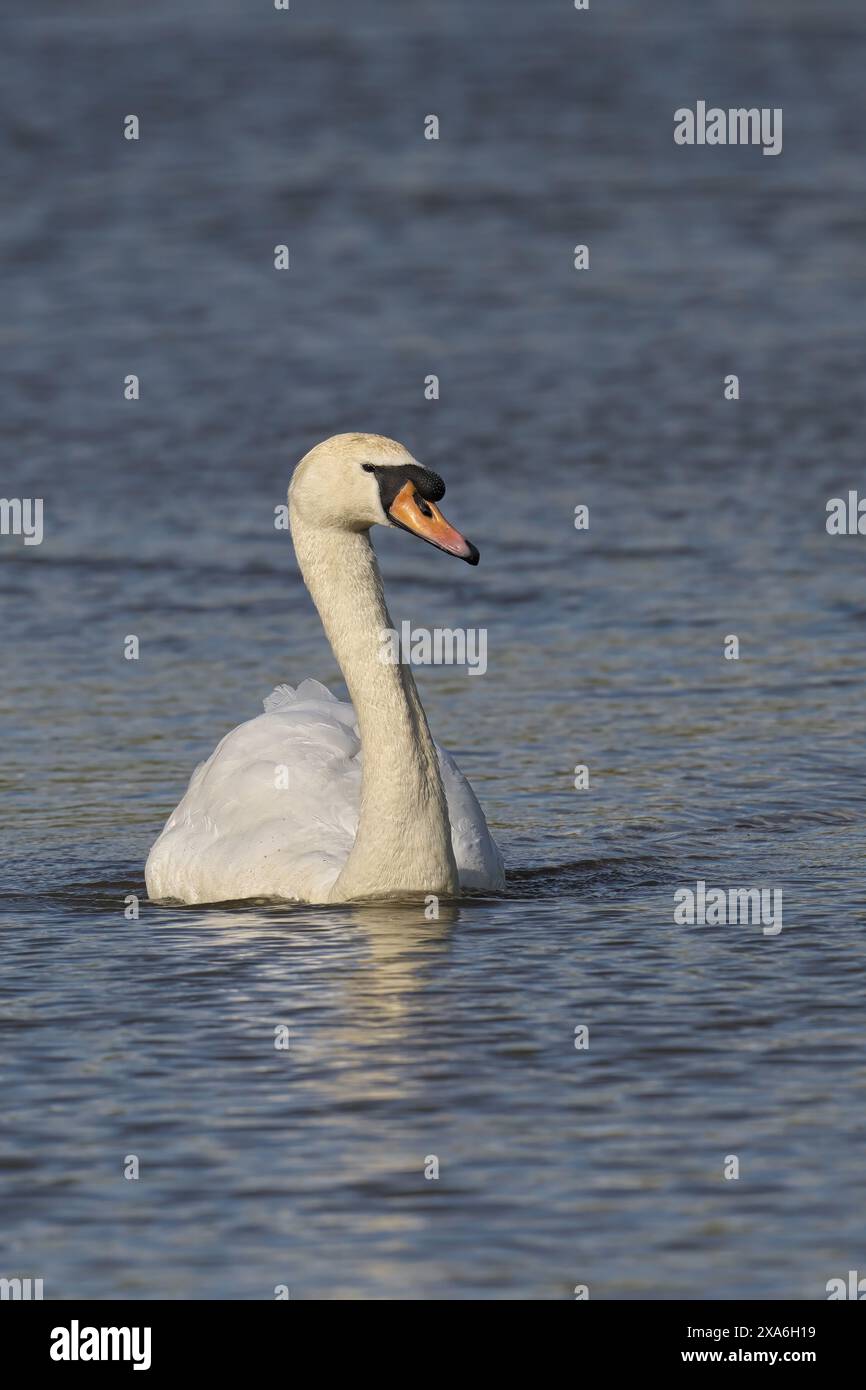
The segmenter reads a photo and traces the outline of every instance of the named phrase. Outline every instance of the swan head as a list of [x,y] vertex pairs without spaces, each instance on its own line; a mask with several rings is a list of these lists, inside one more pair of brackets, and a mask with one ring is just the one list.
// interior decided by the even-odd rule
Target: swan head
[[376,524],[400,528],[473,565],[478,563],[479,551],[449,523],[436,506],[446,491],[442,478],[419,464],[399,442],[374,434],[345,434],[332,437],[316,446],[298,463],[289,488],[290,516],[308,527],[363,531]]

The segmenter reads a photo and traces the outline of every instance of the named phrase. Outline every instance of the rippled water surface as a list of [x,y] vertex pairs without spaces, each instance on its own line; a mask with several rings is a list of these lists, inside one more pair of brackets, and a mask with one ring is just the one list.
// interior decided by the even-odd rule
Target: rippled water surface
[[[580,15],[560,0],[294,5],[288,15],[230,0],[141,4],[10,5],[0,21],[4,165],[2,375],[3,493],[45,498],[44,544],[0,539],[3,665],[0,1274],[44,1277],[46,1297],[270,1298],[281,1283],[297,1298],[567,1298],[583,1283],[594,1298],[823,1297],[827,1279],[865,1267],[864,828],[864,539],[827,536],[825,501],[862,483],[866,178],[863,102],[866,20],[857,3],[610,3]],[[419,625],[487,628],[488,674],[425,670],[418,677],[433,730],[471,777],[507,859],[507,896],[448,905],[432,923],[415,906],[155,908],[144,900],[144,856],[194,765],[280,681],[341,682],[283,533],[271,524],[294,463],[317,439],[348,428],[398,436],[448,480],[447,512],[483,553],[475,571],[393,532],[377,539],[393,614]],[[784,107],[784,153],[674,146],[672,110],[696,102]],[[674,925],[673,892],[697,882],[782,889],[783,931]],[[290,245],[291,272],[272,270],[273,245]],[[141,116],[139,143],[120,137],[127,112]],[[141,376],[141,401],[121,399],[128,372]],[[573,246],[591,246],[591,270],[574,272]],[[740,375],[741,400],[722,399],[726,373]],[[440,142],[423,141],[426,114],[440,115]],[[440,375],[441,400],[424,401],[427,374]],[[574,531],[576,504],[590,505],[590,530]],[[140,637],[139,661],[122,659],[127,633]],[[590,767],[590,789],[573,789],[574,765]],[[740,661],[722,659],[727,635],[739,635]],[[128,894],[142,896],[140,920],[123,917]],[[139,1156],[140,1181],[122,1178],[128,1154]],[[723,1180],[726,1156],[739,1156],[740,1180]],[[272,1045],[277,1024],[291,1030],[288,1052]]]

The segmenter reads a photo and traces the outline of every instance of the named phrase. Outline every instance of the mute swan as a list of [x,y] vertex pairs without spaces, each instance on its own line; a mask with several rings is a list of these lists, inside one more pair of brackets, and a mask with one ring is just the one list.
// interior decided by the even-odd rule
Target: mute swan
[[290,529],[300,568],[354,703],[341,702],[314,679],[295,688],[281,684],[264,702],[265,713],[233,729],[194,772],[184,796],[150,851],[145,872],[150,899],[203,903],[256,897],[322,903],[419,893],[454,896],[461,888],[497,890],[504,886],[503,862],[472,790],[451,757],[433,742],[410,667],[381,660],[383,632],[393,629],[369,532],[373,524],[396,526],[474,565],[479,552],[446,521],[436,506],[446,489],[440,477],[423,467],[397,442],[375,435],[351,434],[335,436],[312,449],[297,466],[288,492]]

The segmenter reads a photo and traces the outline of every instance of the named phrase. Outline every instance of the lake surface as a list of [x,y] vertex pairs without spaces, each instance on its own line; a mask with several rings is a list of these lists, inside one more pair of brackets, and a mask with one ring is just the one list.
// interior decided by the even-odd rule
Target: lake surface
[[[866,1268],[866,1056],[864,1052],[866,539],[826,534],[826,501],[864,484],[866,166],[863,103],[866,22],[859,4],[612,2],[578,14],[563,0],[294,5],[287,15],[246,3],[9,6],[0,21],[5,191],[2,236],[4,495],[44,498],[44,543],[2,536],[2,731],[0,1275],[43,1277],[46,1298],[272,1298],[278,1284],[300,1299],[560,1299],[587,1284],[591,1298],[823,1298],[828,1279]],[[487,674],[432,667],[417,677],[433,730],[472,780],[508,862],[507,896],[446,905],[433,923],[414,906],[162,908],[145,901],[144,857],[196,764],[279,683],[311,676],[342,687],[286,538],[272,523],[295,461],[321,437],[356,428],[395,435],[449,483],[445,512],[482,551],[475,571],[393,532],[376,537],[394,619],[488,630]],[[673,145],[673,109],[696,102],[784,108],[784,152]],[[676,925],[674,892],[697,884],[781,889],[784,927]],[[140,141],[121,138],[125,114],[140,115]],[[140,376],[141,400],[123,401],[126,374]],[[290,246],[291,270],[273,270],[277,243]],[[590,270],[572,268],[577,243],[590,246]],[[726,374],[740,376],[740,400],[723,399]],[[422,138],[429,113],[440,116],[439,142]],[[589,530],[574,530],[576,505],[590,506]],[[440,376],[440,400],[423,398],[428,374]],[[588,765],[590,788],[574,790],[575,765]],[[139,1157],[139,1181],[124,1180],[125,1156]],[[123,659],[128,634],[140,638],[140,660]]]

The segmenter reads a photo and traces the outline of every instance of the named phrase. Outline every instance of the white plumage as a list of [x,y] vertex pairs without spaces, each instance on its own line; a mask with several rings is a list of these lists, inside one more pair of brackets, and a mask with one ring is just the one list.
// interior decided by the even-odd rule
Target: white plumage
[[[151,898],[178,898],[189,903],[258,897],[309,902],[325,902],[353,847],[358,827],[363,756],[354,708],[348,701],[340,701],[317,680],[307,679],[296,689],[282,684],[264,701],[265,712],[233,729],[193,773],[187,790],[150,852],[146,874]],[[505,885],[502,862],[475,795],[449,753],[436,745],[447,803],[452,845],[461,889],[497,891]]]

